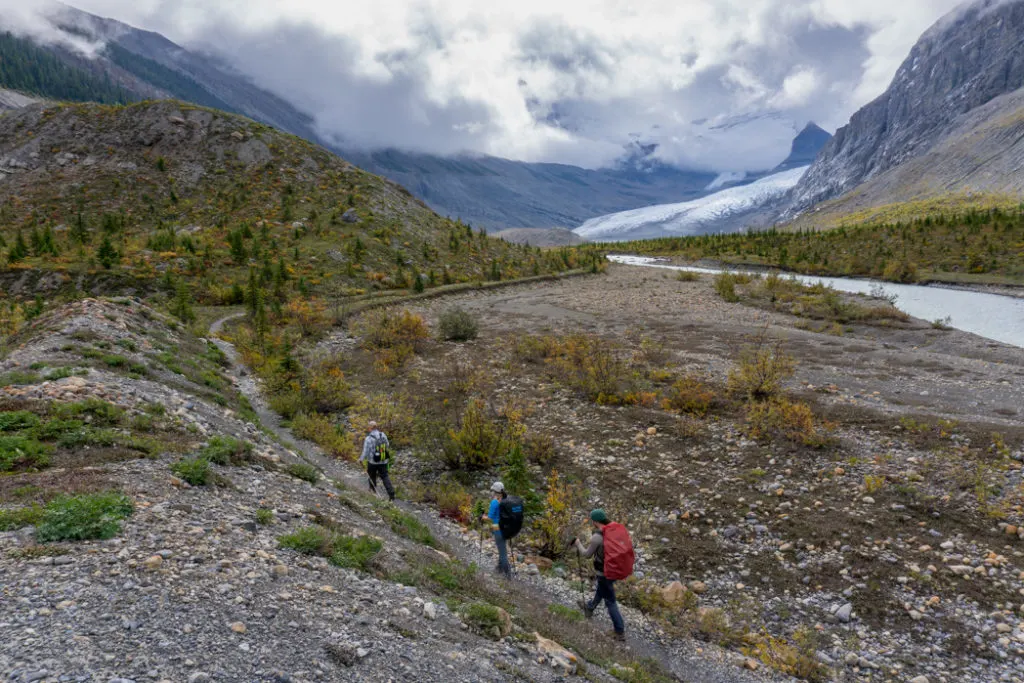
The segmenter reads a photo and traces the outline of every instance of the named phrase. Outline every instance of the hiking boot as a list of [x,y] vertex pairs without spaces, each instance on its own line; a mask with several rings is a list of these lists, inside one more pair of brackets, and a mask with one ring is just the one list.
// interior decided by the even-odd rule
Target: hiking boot
[[586,618],[589,619],[593,616],[594,608],[590,606],[586,600],[581,599],[579,603],[580,608],[582,609]]
[[624,632],[611,631],[611,637],[620,642],[626,642],[626,636]]

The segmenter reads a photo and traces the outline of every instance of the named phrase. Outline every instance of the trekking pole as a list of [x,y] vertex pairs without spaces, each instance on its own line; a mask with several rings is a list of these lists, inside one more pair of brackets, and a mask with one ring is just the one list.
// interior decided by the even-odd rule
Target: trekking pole
[[508,552],[511,560],[512,570],[512,574],[514,578],[518,578],[518,572],[516,563],[514,550],[512,544],[512,539],[508,539]]
[[581,553],[578,547],[576,547],[577,557],[578,574],[581,597],[581,603],[586,601],[585,588],[585,582],[583,577],[583,573],[581,557]]

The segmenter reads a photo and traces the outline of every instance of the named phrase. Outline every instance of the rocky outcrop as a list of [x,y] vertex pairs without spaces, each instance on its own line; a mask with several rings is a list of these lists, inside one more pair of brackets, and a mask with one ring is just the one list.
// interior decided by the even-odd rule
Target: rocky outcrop
[[1024,85],[1024,3],[1019,0],[982,0],[959,9],[941,20],[922,36],[900,68],[886,93],[857,112],[824,148],[813,166],[793,191],[786,216],[791,217],[813,205],[835,198],[894,167],[927,153],[961,116],[1004,94],[1012,92]]

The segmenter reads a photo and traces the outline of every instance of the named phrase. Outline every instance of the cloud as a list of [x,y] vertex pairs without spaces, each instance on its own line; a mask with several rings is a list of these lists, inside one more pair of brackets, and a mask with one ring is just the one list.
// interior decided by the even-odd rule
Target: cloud
[[[646,144],[662,162],[718,171],[754,170],[773,166],[786,156],[793,134],[810,119],[830,129],[842,125],[857,108],[882,92],[918,35],[957,3],[951,0],[647,0],[639,4],[610,0],[377,0],[369,4],[317,0],[78,0],[77,7],[159,32],[184,45],[210,51],[312,115],[325,136],[357,147],[391,146],[439,154],[466,152],[595,166],[613,163],[631,141]],[[19,3],[0,0],[0,7],[18,7]]]

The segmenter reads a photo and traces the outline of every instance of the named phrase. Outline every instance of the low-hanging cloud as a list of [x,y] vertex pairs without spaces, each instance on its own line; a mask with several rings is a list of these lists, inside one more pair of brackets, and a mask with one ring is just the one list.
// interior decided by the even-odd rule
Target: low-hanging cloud
[[[258,82],[312,115],[323,136],[350,146],[393,147],[440,154],[481,153],[533,161],[555,161],[595,167],[615,162],[629,143],[639,143],[665,163],[718,171],[754,170],[773,166],[785,156],[796,129],[811,119],[830,129],[842,125],[854,110],[882,92],[920,32],[958,4],[956,0],[652,0],[643,2],[544,0],[376,0],[372,4],[316,0],[78,0],[77,7],[162,33],[181,44],[215,53]],[[19,3],[0,0],[4,20]],[[32,23],[32,12],[18,10],[21,23]]]

